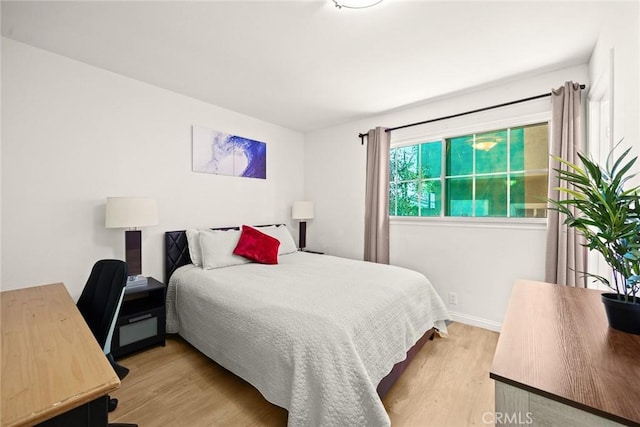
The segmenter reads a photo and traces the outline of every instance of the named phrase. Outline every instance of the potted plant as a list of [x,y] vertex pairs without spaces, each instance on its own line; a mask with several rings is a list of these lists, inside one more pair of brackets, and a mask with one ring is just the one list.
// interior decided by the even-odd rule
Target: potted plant
[[585,246],[600,253],[612,270],[612,279],[585,272],[585,275],[591,277],[612,289],[616,293],[603,293],[602,298],[610,327],[640,336],[640,186],[629,186],[631,178],[636,175],[630,171],[638,157],[627,158],[631,147],[616,159],[614,155],[615,149],[610,152],[605,165],[600,165],[582,154],[578,154],[583,167],[553,156],[566,167],[566,171],[560,168],[555,169],[560,180],[572,184],[572,189],[557,188],[568,196],[566,200],[549,200],[551,207],[566,216],[565,224],[576,229],[586,240]]

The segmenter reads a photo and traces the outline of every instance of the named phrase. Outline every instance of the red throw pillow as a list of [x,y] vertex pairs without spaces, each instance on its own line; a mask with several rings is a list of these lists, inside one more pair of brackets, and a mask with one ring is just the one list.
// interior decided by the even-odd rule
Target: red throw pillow
[[250,226],[243,225],[241,234],[238,243],[233,252],[233,254],[241,256],[263,264],[278,264],[278,249],[281,242],[277,239],[265,234]]

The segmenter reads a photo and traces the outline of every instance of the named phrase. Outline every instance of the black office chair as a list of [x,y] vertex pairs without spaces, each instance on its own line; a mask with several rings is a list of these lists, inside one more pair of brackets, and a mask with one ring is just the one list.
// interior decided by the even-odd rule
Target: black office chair
[[[129,373],[128,369],[116,363],[111,353],[111,343],[116,323],[124,295],[127,277],[127,264],[120,260],[99,260],[94,266],[81,295],[77,303],[78,308],[121,381]],[[117,408],[117,399],[109,398],[109,413]],[[112,427],[137,427],[137,424],[108,424]]]

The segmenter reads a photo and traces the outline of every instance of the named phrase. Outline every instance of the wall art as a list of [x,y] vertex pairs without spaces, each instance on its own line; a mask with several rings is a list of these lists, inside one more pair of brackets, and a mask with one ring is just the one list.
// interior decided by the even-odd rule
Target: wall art
[[266,179],[266,143],[209,129],[201,126],[192,126],[192,165],[193,171],[214,174]]

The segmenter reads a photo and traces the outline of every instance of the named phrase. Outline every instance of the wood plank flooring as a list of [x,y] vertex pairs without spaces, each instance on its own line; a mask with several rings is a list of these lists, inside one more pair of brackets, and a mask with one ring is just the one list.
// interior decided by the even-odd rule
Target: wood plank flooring
[[[258,391],[249,384],[224,369],[200,353],[182,339],[169,337],[166,347],[158,347],[118,360],[121,364],[129,368],[131,373],[122,381],[122,387],[111,395],[120,400],[118,408],[110,414],[110,422],[127,422],[138,423],[140,427],[167,426],[286,426],[287,414],[285,410],[267,402]],[[437,427],[483,425],[483,413],[494,411],[494,383],[489,378],[489,371],[498,338],[498,333],[454,322],[449,328],[449,336],[445,338],[438,337],[427,343],[383,401],[394,427],[433,426]]]

